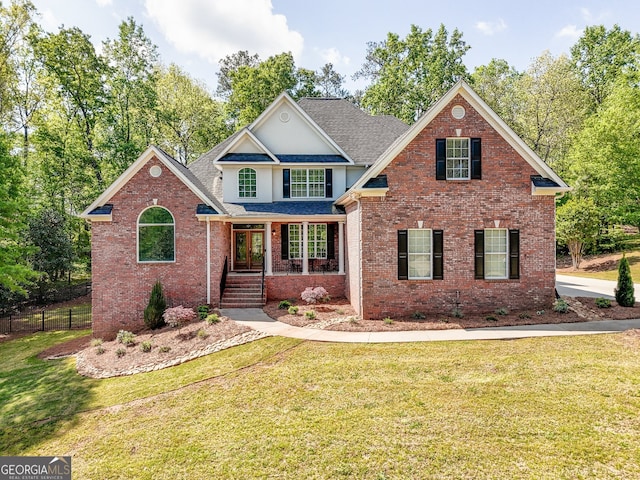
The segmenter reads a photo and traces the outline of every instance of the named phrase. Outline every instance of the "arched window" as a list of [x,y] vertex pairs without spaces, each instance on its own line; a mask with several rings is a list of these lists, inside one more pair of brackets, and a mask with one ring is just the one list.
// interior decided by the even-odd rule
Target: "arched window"
[[147,209],[142,212],[138,220],[138,262],[171,262],[175,261],[175,223],[172,214],[165,208],[155,206]]
[[256,171],[251,168],[242,168],[238,173],[238,196],[241,198],[256,198],[257,194],[256,179]]

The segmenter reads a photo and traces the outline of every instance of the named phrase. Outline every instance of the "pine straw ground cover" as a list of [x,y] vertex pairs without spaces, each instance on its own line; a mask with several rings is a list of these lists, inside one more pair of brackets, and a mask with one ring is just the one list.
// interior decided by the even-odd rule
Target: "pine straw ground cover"
[[[594,298],[583,297],[573,298],[566,296],[565,300],[570,306],[569,312],[563,313],[556,312],[551,309],[540,311],[502,311],[471,315],[465,315],[461,318],[456,318],[449,312],[445,312],[441,315],[423,318],[401,317],[384,320],[364,320],[358,317],[346,299],[333,299],[328,303],[308,304],[300,300],[292,303],[299,308],[298,314],[291,314],[285,309],[278,309],[278,302],[269,302],[264,308],[265,313],[272,318],[294,326],[346,331],[382,331],[459,329],[552,323],[578,322],[590,320],[609,319],[629,319],[640,318],[640,302],[633,307],[621,307],[611,300],[611,308],[600,308],[596,306]],[[309,311],[315,311],[315,318],[311,319],[304,314]]]
[[44,362],[36,354],[55,343],[73,338],[79,332],[49,332],[0,343],[0,450],[6,455],[72,455],[74,478],[206,479],[249,478],[460,479],[640,478],[640,336],[635,331],[621,334],[492,341],[391,344],[332,344],[271,337],[203,357],[186,364],[151,373],[101,380],[89,379],[76,375],[73,358]]

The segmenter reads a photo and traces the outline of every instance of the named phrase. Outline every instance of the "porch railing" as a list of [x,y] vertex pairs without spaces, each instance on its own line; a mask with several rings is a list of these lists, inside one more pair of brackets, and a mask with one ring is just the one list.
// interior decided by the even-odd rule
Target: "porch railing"
[[224,263],[220,283],[220,302],[222,299],[223,293],[226,286],[227,275],[228,271],[228,258],[226,255]]
[[261,277],[261,299],[264,300],[265,279],[265,268],[266,250],[264,247],[263,250],[262,264]]

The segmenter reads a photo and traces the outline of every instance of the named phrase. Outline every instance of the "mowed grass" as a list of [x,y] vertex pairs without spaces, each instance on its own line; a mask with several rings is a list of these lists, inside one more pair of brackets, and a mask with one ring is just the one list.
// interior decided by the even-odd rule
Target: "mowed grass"
[[[213,478],[358,478],[366,479],[447,478],[571,479],[580,478],[640,478],[640,342],[625,334],[495,341],[395,344],[341,344],[300,342],[292,339],[268,338],[159,372],[108,380],[87,380],[73,375],[73,360],[42,362],[29,357],[13,342],[0,345],[0,356],[17,368],[4,367],[1,387],[1,454],[38,455],[72,455],[74,478],[208,479]],[[51,398],[35,413],[23,412],[20,419],[11,418],[11,403],[20,410],[22,398],[47,396],[46,390],[33,392],[16,387],[25,374],[36,387],[40,378],[47,385],[70,382],[83,399],[72,412],[59,406]],[[40,343],[59,334],[38,334]],[[64,416],[41,423],[53,412]],[[61,402],[70,402],[60,387]]]

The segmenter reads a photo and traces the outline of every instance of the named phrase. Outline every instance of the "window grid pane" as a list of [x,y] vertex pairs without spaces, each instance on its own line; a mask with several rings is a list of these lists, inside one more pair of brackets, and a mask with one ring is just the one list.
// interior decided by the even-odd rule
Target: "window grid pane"
[[297,198],[306,197],[308,196],[307,183],[307,170],[303,169],[293,169],[291,172],[291,198]]
[[308,225],[308,258],[313,259],[322,259],[327,257],[327,228],[326,224]]
[[302,232],[301,225],[295,224],[289,224],[289,259],[298,259],[302,258]]
[[408,266],[409,268],[408,275],[410,279],[429,279],[432,275],[431,269],[432,247],[432,231],[429,229],[421,229],[417,230],[408,230]]
[[291,172],[291,198],[324,198],[325,194],[325,169],[293,169]]
[[446,179],[470,179],[469,167],[470,165],[469,138],[448,138],[446,141]]
[[238,189],[240,198],[256,198],[257,192],[256,171],[250,168],[244,168],[239,171],[238,178]]
[[486,229],[484,234],[485,242],[485,278],[489,278],[500,279],[507,278],[507,229]]

